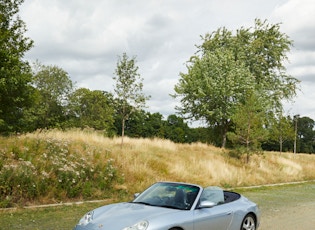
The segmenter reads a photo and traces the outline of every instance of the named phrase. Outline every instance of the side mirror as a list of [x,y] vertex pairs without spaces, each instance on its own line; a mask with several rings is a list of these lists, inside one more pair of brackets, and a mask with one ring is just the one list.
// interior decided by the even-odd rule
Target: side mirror
[[200,208],[211,208],[217,205],[215,202],[209,201],[201,201],[199,206],[197,207]]

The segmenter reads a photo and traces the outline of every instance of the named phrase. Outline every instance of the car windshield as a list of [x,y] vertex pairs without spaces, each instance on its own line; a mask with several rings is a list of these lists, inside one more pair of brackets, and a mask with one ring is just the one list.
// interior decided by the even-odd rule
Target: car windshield
[[162,183],[157,183],[153,185],[146,190],[136,198],[133,202],[136,203],[141,203],[149,205],[156,206],[171,208],[184,210],[188,210],[192,207],[200,189],[198,186],[186,184],[175,183],[161,182]]

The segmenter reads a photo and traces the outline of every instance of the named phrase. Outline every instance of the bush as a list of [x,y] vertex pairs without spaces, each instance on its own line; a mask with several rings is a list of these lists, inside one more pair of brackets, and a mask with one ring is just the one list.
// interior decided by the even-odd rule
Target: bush
[[263,153],[262,151],[256,148],[257,149],[248,149],[244,147],[240,146],[239,146],[235,148],[230,150],[228,153],[229,157],[235,158],[237,159],[241,159],[245,157],[245,159],[244,159],[246,163],[249,163],[250,157],[251,155],[255,154],[260,155],[258,154],[262,155]]
[[45,199],[49,201],[58,199],[63,200],[77,198],[95,198],[95,194],[100,194],[97,196],[105,196],[112,190],[113,184],[120,180],[117,170],[112,159],[108,158],[103,163],[102,159],[95,162],[93,155],[101,155],[102,153],[96,149],[90,146],[84,146],[80,143],[71,143],[64,141],[53,139],[23,139],[15,138],[14,142],[8,140],[4,149],[0,150],[0,207],[8,207],[17,204],[24,204],[35,199]]

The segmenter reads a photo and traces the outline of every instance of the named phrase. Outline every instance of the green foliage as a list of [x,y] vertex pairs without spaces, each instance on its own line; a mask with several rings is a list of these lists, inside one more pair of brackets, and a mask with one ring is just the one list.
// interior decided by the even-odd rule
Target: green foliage
[[315,121],[308,117],[302,117],[297,119],[297,136],[298,140],[297,147],[297,152],[304,153],[314,153],[315,151],[315,137],[314,139],[315,133],[314,129]]
[[125,122],[134,111],[135,110],[140,110],[145,107],[145,101],[150,98],[144,95],[142,91],[143,85],[142,81],[143,81],[138,72],[138,66],[136,66],[136,57],[129,58],[126,53],[123,53],[122,57],[119,57],[115,71],[116,76],[112,78],[116,81],[116,83],[114,91],[117,97],[117,105],[118,107],[117,112],[121,115],[122,123],[122,144],[125,130]]
[[235,59],[245,64],[249,69],[252,75],[255,79],[255,83],[264,89],[264,93],[268,94],[274,106],[279,107],[283,98],[288,99],[295,95],[298,81],[295,77],[290,76],[285,73],[286,69],[284,63],[287,59],[287,55],[293,43],[286,34],[280,31],[280,24],[269,24],[266,20],[262,21],[256,18],[254,27],[246,28],[241,28],[237,30],[235,35],[230,31],[223,27],[210,34],[206,34],[204,38],[204,43],[199,48],[202,53],[208,52],[212,52],[223,47],[231,51]]
[[231,124],[230,119],[234,111],[236,106],[240,101],[244,101],[244,93],[253,87],[253,81],[249,71],[244,65],[244,64],[234,60],[234,57],[232,52],[223,48],[222,49],[218,49],[213,52],[206,52],[202,58],[194,57],[190,66],[187,74],[181,74],[180,82],[175,87],[176,94],[181,97],[181,102],[183,106],[177,108],[182,115],[189,113],[188,117],[192,117],[196,119],[205,119],[210,126],[216,125],[222,128],[222,145],[224,148],[226,141],[226,133]]
[[251,146],[255,149],[260,148],[260,144],[262,140],[266,139],[267,131],[264,127],[265,123],[265,116],[263,108],[263,104],[260,103],[258,96],[252,94],[247,97],[245,104],[239,104],[232,118],[235,126],[235,131],[229,133],[230,139],[234,142],[243,145],[247,148]]
[[86,198],[95,197],[96,191],[102,191],[100,198],[104,198],[113,189],[112,185],[121,179],[114,164],[113,159],[108,158],[106,162],[96,161],[94,157],[101,153],[96,149],[92,149],[88,146],[79,146],[86,149],[86,155],[82,156],[81,153],[74,151],[79,147],[73,148],[72,145],[77,143],[69,143],[65,141],[54,139],[37,139],[39,140],[30,139],[20,140],[16,137],[12,142],[6,145],[6,147],[1,149],[0,154],[0,193],[1,207],[8,207],[18,203],[22,204],[29,201],[42,198],[63,200],[71,198]]
[[68,127],[75,127],[84,128],[88,127],[92,128],[96,130],[104,130],[108,136],[112,136],[114,128],[114,109],[113,96],[109,93],[97,90],[93,91],[84,88],[80,88],[73,92],[69,99],[68,106],[68,115],[70,120],[68,122]]
[[286,74],[286,70],[283,62],[287,59],[286,55],[293,43],[291,42],[286,34],[280,32],[280,28],[279,24],[272,25],[257,19],[253,28],[242,28],[236,31],[235,35],[230,31],[225,28],[221,28],[214,32],[206,35],[203,39],[203,44],[198,47],[197,55],[191,57],[187,66],[188,74],[181,73],[181,78],[175,87],[176,97],[181,98],[181,106],[177,108],[181,114],[189,118],[193,118],[197,120],[203,119],[211,126],[219,127],[222,138],[222,146],[224,147],[226,143],[226,134],[231,127],[232,121],[231,119],[237,105],[244,102],[247,92],[255,90],[265,102],[265,114],[274,111],[282,111],[282,99],[291,99],[295,94],[297,86],[298,80]]
[[247,95],[247,97],[244,104],[240,103],[233,114],[232,118],[235,128],[234,132],[229,132],[228,135],[229,139],[237,146],[242,146],[244,150],[238,152],[241,154],[245,153],[247,156],[247,162],[249,159],[249,155],[255,152],[260,149],[262,142],[267,139],[268,132],[265,128],[266,120],[266,116],[264,113],[264,105],[262,101],[261,103],[261,98],[253,93]]
[[73,85],[71,80],[67,72],[60,68],[56,66],[46,66],[41,64],[37,62],[34,65],[34,74],[32,83],[36,89],[37,95],[36,93],[37,99],[33,105],[32,110],[27,112],[34,115],[36,124],[34,129],[60,127],[64,121],[66,117],[66,112],[65,108],[68,101],[69,96],[72,91]]
[[188,125],[184,122],[183,118],[181,118],[175,115],[169,115],[166,122],[165,129],[165,138],[171,140],[176,143],[187,143],[189,139],[189,129]]
[[283,144],[288,141],[293,141],[295,136],[294,127],[292,120],[289,116],[287,117],[283,117],[281,112],[280,117],[272,119],[269,123],[270,126],[268,127],[269,131],[269,138],[267,138],[271,141],[275,141],[279,144],[279,148],[280,154],[283,150]]
[[240,145],[235,147],[228,152],[228,156],[232,158],[234,158],[240,160],[240,161],[248,164],[250,160],[250,156],[255,154],[258,155],[262,155],[263,153],[262,151],[256,148],[251,149],[252,146],[251,146],[248,148],[244,146]]
[[24,55],[33,45],[33,41],[24,36],[26,29],[24,22],[18,17],[19,5],[23,3],[23,0],[2,0],[0,3],[0,133],[6,134],[11,132],[22,131],[25,125],[22,121],[24,115],[23,111],[31,105],[32,89],[30,85],[31,79],[29,64],[23,60]]
[[203,135],[198,135],[201,133],[196,130],[189,128],[188,124],[184,122],[184,119],[173,114],[169,115],[166,120],[162,120],[162,115],[158,113],[151,114],[142,110],[141,111],[137,111],[130,115],[129,119],[126,122],[126,126],[125,131],[126,135],[130,137],[159,138],[163,138],[168,139],[176,143],[189,143],[201,141],[206,142]]
[[[158,113],[156,113],[152,114],[143,110],[137,110],[132,113],[126,121],[125,126],[125,134],[130,137],[159,137],[161,128],[163,125],[162,115]],[[122,120],[116,122],[120,125],[121,121]],[[121,130],[121,126],[119,126],[119,130]]]

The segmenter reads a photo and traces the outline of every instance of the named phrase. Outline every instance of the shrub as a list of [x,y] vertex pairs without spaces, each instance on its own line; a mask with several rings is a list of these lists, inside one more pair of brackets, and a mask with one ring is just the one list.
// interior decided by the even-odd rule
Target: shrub
[[[14,204],[23,204],[28,201],[36,199],[45,198],[49,200],[54,200],[58,199],[63,200],[71,198],[86,198],[95,197],[95,191],[99,190],[99,196],[106,196],[107,192],[112,190],[113,184],[120,179],[116,168],[113,159],[109,158],[103,162],[101,159],[95,162],[93,156],[102,154],[99,150],[88,146],[83,146],[79,143],[70,143],[65,141],[54,139],[23,139],[15,138],[15,141],[7,143],[7,147],[1,150],[0,173],[0,207],[8,207]],[[82,153],[82,149],[86,150]]]

